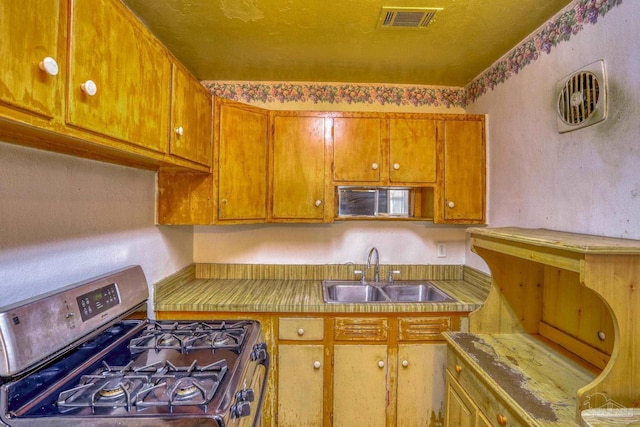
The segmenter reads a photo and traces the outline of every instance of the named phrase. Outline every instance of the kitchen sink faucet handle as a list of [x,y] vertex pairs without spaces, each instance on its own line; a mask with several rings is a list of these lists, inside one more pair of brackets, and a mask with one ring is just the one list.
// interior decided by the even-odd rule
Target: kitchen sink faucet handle
[[360,282],[364,284],[366,280],[366,276],[364,271],[362,270],[354,270],[354,275],[360,275]]
[[401,273],[400,270],[392,270],[388,271],[388,276],[387,280],[389,283],[393,283],[394,279],[393,276],[394,274],[398,275]]

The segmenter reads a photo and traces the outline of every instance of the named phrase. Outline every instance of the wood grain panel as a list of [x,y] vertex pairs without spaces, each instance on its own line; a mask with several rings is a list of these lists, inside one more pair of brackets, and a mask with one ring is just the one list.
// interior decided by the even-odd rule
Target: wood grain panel
[[[389,119],[389,178],[392,183],[436,183],[436,147],[437,137],[435,120],[405,119]],[[397,170],[394,165],[398,166]]]
[[[167,152],[168,142],[171,66],[168,55],[147,29],[117,0],[77,0],[72,3],[71,20],[72,37],[70,50],[69,91],[69,104],[67,108],[67,122],[78,127],[116,138],[160,152]],[[97,86],[97,94],[89,97],[81,89],[81,85],[88,80],[94,81]]]
[[386,341],[388,334],[388,320],[385,318],[335,318],[334,339],[338,341],[356,341],[360,340],[377,341]]
[[[67,2],[55,0],[14,0],[12,1],[3,1],[0,17],[0,58],[2,58],[2,77],[0,81],[0,101],[13,105],[50,118],[62,115],[64,83],[67,77],[66,58],[66,20]],[[50,76],[39,68],[39,63],[47,56],[52,58],[58,63],[59,71],[58,76]]]
[[[341,117],[333,119],[333,181],[354,181],[377,182],[384,175],[382,170],[382,119],[376,118]],[[377,168],[373,169],[372,164],[377,164]]]
[[[438,341],[443,340],[442,332],[454,329],[459,329],[459,318],[453,318],[450,316],[441,316],[443,317],[401,318],[398,319],[398,339],[401,341]],[[453,320],[457,320],[457,327],[453,324]]]

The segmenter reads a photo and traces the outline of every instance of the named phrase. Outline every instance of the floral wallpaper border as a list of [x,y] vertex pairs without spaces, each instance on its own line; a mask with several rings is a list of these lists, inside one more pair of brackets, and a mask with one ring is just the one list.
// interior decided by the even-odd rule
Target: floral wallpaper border
[[560,13],[541,27],[538,31],[514,48],[481,74],[464,88],[456,87],[337,83],[259,82],[235,82],[203,81],[202,83],[213,95],[247,103],[256,102],[268,103],[305,102],[335,104],[372,104],[422,107],[426,106],[463,107],[474,102],[481,96],[518,73],[522,69],[539,58],[542,53],[548,53],[560,43],[568,40],[583,29],[584,24],[594,24],[612,8],[622,3],[622,0],[576,0]]
[[493,90],[497,85],[503,83],[512,76],[517,75],[520,70],[539,58],[542,52],[549,54],[553,48],[562,42],[567,41],[583,29],[584,24],[596,24],[599,17],[603,16],[612,8],[622,3],[622,0],[577,0],[563,11],[545,24],[532,36],[526,39],[486,70],[479,76],[466,86],[466,103],[472,103],[489,90]]

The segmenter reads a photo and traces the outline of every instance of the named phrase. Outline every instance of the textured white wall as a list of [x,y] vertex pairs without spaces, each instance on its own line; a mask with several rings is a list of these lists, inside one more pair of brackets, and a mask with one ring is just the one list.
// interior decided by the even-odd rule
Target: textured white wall
[[[468,108],[468,113],[488,113],[490,117],[488,129],[489,139],[488,169],[489,185],[488,215],[490,226],[516,226],[551,229],[627,238],[640,239],[640,44],[640,1],[624,1],[599,20],[596,25],[588,25],[568,42],[562,43],[503,84],[484,95]],[[598,59],[605,59],[608,75],[609,97],[609,116],[606,121],[583,129],[563,134],[557,133],[554,86],[556,82],[566,75]],[[469,251],[466,264],[482,268],[484,263]]]
[[[436,226],[426,223],[353,221],[344,221],[325,225],[304,225],[282,224],[194,227],[194,262],[233,263],[295,264],[321,264],[362,263],[366,261],[368,251],[375,246],[379,251],[381,264],[463,264],[465,253],[465,227],[460,226],[446,227]],[[436,243],[447,243],[447,258],[436,258]]]
[[193,243],[192,227],[158,227],[154,225],[155,205],[155,173],[56,154],[8,144],[0,142],[0,306],[55,289],[132,264],[141,264],[150,285],[191,263]]

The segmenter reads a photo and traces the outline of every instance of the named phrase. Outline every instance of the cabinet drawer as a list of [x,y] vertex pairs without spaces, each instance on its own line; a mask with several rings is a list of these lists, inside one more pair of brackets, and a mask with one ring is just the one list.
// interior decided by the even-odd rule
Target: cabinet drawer
[[388,320],[385,318],[335,318],[334,336],[335,340],[344,341],[356,341],[360,340],[375,341],[386,341],[388,334]]
[[322,340],[324,337],[323,318],[279,318],[279,340],[297,340],[301,341]]
[[513,427],[518,426],[526,427],[533,424],[524,422],[504,401],[497,396],[483,383],[479,379],[469,366],[460,359],[450,348],[447,355],[447,369],[448,373],[470,397],[479,409],[493,425]]
[[438,341],[443,340],[441,333],[447,331],[456,329],[452,324],[452,318],[449,316],[442,317],[414,318],[400,318],[398,321],[398,338],[402,341]]

